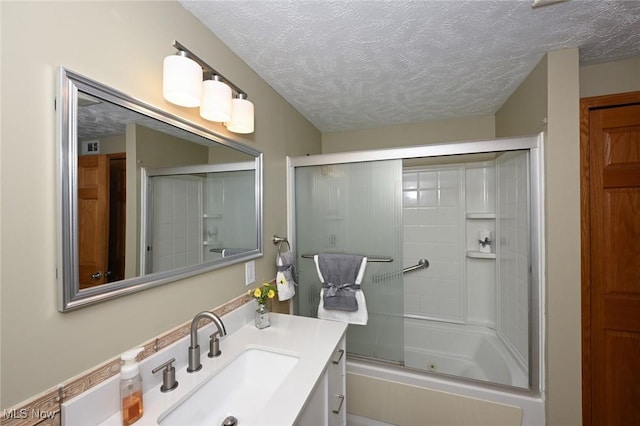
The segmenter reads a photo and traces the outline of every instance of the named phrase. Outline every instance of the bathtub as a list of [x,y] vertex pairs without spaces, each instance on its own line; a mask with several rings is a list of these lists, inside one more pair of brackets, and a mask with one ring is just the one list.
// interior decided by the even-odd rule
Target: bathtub
[[[520,362],[511,353],[493,331],[487,328],[407,318],[405,322],[405,364],[407,368],[388,363],[351,356],[347,360],[347,402],[348,412],[393,424],[467,424],[489,424],[538,426],[545,425],[544,393],[536,394],[527,389],[528,379]],[[519,387],[523,389],[480,383],[479,380]],[[450,378],[428,371],[459,376]],[[421,342],[428,342],[429,349]],[[415,367],[426,371],[415,371]],[[464,380],[465,377],[475,381]]]
[[528,388],[528,374],[525,366],[507,347],[492,329],[485,327],[448,323],[421,319],[406,318],[404,322],[405,341],[404,346],[404,364],[408,367],[451,375],[523,388]]
[[[475,421],[470,424],[518,424],[519,422],[496,421],[492,422],[477,420],[483,409],[478,409],[478,405],[472,406],[465,405],[470,398],[482,402],[494,403],[494,409],[499,412],[502,406],[505,410],[517,406],[521,411],[521,426],[541,426],[545,424],[544,394],[534,395],[524,391],[500,389],[475,383],[466,383],[462,380],[450,379],[427,373],[422,373],[400,367],[348,357],[347,362],[347,412],[393,424],[465,424],[459,419],[474,416]],[[441,394],[449,398],[437,403],[435,411],[442,411],[438,417],[421,418],[422,421],[402,421],[400,415],[394,418],[385,418],[375,415],[376,406],[362,408],[362,403],[353,401],[358,394],[367,394],[366,398],[372,398],[365,392],[380,393],[372,384],[379,381],[383,389],[391,383],[395,386],[393,393],[397,394],[399,389],[406,388],[408,396],[422,390],[426,390],[424,398],[418,397],[419,403],[424,404],[430,399]],[[385,413],[393,413],[392,401],[371,401],[375,405],[381,406]],[[370,379],[366,384],[366,388],[350,379],[359,376]],[[407,411],[406,407],[399,407],[399,411]],[[402,400],[411,399],[401,395]],[[445,421],[437,421],[444,417]]]

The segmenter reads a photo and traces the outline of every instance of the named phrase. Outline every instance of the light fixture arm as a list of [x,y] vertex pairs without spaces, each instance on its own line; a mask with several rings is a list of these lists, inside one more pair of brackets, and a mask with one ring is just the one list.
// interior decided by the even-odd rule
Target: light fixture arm
[[237,86],[224,76],[209,65],[196,55],[183,45],[176,40],[173,40],[172,45],[177,50],[179,55],[187,57],[197,63],[203,70],[203,77],[208,79],[216,75],[234,91],[239,95],[243,95],[246,100],[247,96],[247,93]]

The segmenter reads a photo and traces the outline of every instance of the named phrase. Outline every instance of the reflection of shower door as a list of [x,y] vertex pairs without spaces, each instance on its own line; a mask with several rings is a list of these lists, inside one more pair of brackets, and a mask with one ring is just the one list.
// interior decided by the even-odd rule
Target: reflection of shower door
[[316,317],[319,300],[320,284],[313,260],[300,258],[301,254],[342,253],[394,258],[391,263],[369,262],[362,286],[366,299],[369,317],[368,326],[350,325],[347,334],[349,352],[356,354],[394,361],[403,361],[404,332],[403,327],[404,301],[402,271],[402,163],[398,160],[381,161],[304,167],[295,168],[295,237],[299,269],[298,312],[302,315]]
[[150,231],[147,236],[147,251],[146,273],[152,273],[166,271],[198,264],[202,262],[202,189],[204,178],[196,175],[165,175],[151,177],[149,185],[150,213],[148,217]]
[[255,164],[251,162],[195,165],[175,168],[144,169],[142,180],[141,224],[143,247],[141,255],[141,269],[146,274],[187,267],[254,250],[258,247],[256,182]]

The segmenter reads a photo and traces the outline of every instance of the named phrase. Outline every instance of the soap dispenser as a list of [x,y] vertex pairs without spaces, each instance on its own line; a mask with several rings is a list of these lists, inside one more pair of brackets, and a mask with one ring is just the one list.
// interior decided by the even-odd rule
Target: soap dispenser
[[139,371],[139,367],[136,358],[139,353],[143,351],[143,348],[138,348],[126,352],[122,354],[121,358],[124,363],[121,367],[120,393],[122,414],[122,422],[123,426],[131,425],[142,417],[143,413],[142,379]]

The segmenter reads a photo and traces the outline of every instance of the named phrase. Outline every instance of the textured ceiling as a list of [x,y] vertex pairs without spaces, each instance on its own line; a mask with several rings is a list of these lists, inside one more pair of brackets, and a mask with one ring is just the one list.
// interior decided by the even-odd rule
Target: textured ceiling
[[78,100],[77,137],[79,141],[85,141],[113,136],[124,135],[126,131],[126,124],[135,123],[188,141],[207,146],[218,145],[209,140],[164,122],[136,112],[132,110],[97,98],[79,91]]
[[[505,1],[380,1],[320,1],[316,0],[294,1],[204,1],[180,0],[182,6],[204,23],[211,31],[322,132],[335,132],[456,117],[491,114],[495,113],[546,53],[555,49],[579,47],[582,65],[640,56],[640,1],[574,0],[533,9],[531,0]],[[226,74],[217,64],[212,63],[221,73]]]

